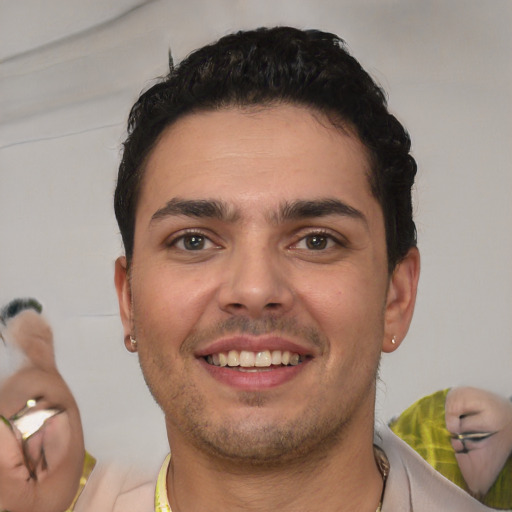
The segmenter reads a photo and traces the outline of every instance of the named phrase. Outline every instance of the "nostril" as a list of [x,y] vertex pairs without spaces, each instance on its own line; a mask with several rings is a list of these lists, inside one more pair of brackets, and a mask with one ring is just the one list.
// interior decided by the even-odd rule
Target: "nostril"
[[[230,303],[227,307],[233,311],[239,311],[248,309],[244,304],[240,303]],[[278,303],[276,303],[272,302],[274,303],[269,303],[265,305],[263,309],[267,311],[274,311],[280,308],[282,304]]]

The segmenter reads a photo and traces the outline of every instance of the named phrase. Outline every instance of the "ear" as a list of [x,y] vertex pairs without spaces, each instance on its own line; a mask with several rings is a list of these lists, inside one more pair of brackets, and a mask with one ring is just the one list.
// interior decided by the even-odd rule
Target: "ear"
[[130,283],[126,257],[122,256],[117,259],[115,263],[115,285],[117,293],[121,320],[123,325],[124,335],[124,342],[126,347],[130,352],[134,352],[133,346],[130,341],[130,337],[132,333],[132,307]]
[[396,350],[407,333],[413,314],[415,303],[420,270],[420,256],[417,247],[412,247],[402,261],[398,264],[394,270],[390,280],[387,296],[385,315],[385,325],[384,338],[382,346],[382,351],[388,353]]

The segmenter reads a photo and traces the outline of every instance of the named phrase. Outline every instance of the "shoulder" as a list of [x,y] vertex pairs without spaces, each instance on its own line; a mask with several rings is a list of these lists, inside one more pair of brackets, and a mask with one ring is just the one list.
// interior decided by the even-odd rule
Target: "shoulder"
[[375,443],[383,449],[389,459],[390,467],[389,475],[387,480],[382,512],[431,512],[431,510],[453,512],[488,512],[493,510],[483,505],[438,472],[420,457],[416,452],[400,439],[386,425],[377,429]]

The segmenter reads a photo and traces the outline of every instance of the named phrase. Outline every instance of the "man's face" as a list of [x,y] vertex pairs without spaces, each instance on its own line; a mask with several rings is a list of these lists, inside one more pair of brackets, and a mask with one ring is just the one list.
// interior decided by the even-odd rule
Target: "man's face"
[[170,442],[184,442],[223,457],[265,461],[305,453],[338,439],[340,434],[372,428],[376,372],[384,340],[396,333],[388,332],[388,306],[396,297],[388,275],[383,214],[368,184],[369,165],[365,149],[355,136],[336,129],[325,119],[299,107],[281,106],[248,110],[232,109],[188,115],[165,131],[149,158],[137,209],[133,259],[128,278],[122,260],[117,261],[116,278],[125,330],[137,339],[141,366],[149,387],[165,413]]

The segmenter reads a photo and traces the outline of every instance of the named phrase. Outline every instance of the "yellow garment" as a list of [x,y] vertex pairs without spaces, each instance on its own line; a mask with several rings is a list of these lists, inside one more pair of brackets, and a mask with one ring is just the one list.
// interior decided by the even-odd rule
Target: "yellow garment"
[[[445,402],[449,389],[444,389],[421,399],[408,408],[397,418],[391,421],[389,425],[392,431],[409,445],[440,473],[467,492],[468,488],[460,471],[451,442],[451,433],[446,429],[445,416]],[[512,458],[510,456],[495,482],[481,502],[489,507],[502,510],[512,509]]]

